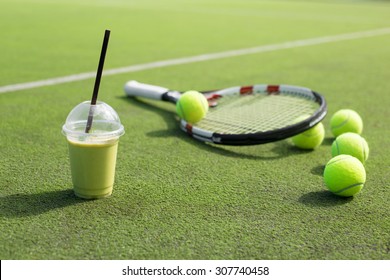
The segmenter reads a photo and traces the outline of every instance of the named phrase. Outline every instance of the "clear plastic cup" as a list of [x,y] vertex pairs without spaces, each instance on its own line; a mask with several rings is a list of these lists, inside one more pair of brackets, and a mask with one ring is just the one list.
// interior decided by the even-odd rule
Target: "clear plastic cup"
[[72,178],[75,194],[80,197],[87,199],[93,199],[106,197],[111,195],[113,188],[117,153],[119,137],[124,134],[124,128],[120,121],[119,117],[115,110],[106,103],[98,101],[97,104],[92,106],[93,116],[92,126],[88,134],[85,131],[89,114],[91,109],[90,101],[84,101],[78,105],[70,112],[62,129],[63,134],[67,137]]

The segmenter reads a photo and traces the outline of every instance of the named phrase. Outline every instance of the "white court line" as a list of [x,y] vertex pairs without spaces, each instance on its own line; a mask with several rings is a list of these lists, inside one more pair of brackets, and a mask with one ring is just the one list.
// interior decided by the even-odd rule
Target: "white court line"
[[[338,35],[321,37],[299,40],[276,44],[266,45],[249,48],[214,53],[204,54],[193,56],[147,63],[128,66],[119,68],[111,69],[104,71],[102,75],[107,76],[135,72],[152,69],[199,62],[219,59],[245,55],[254,54],[292,48],[316,45],[341,41],[364,38],[390,34],[390,28],[381,28],[383,29],[378,29],[359,32],[342,34]],[[3,86],[0,87],[0,94],[4,93],[54,85],[90,79],[94,78],[96,76],[96,72],[86,72],[72,75],[24,83],[14,84]]]

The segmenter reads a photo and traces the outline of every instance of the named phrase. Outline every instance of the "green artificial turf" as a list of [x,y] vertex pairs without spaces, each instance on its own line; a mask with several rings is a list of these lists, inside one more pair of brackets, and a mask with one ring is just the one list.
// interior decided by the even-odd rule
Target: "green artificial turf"
[[[88,201],[77,198],[73,195],[67,145],[61,129],[68,113],[77,104],[91,97],[94,79],[0,94],[0,259],[390,259],[390,220],[388,215],[390,194],[390,160],[389,91],[390,34],[371,37],[215,60],[103,77],[99,97],[117,111],[127,133],[120,139],[114,193],[110,198]],[[152,1],[51,1],[3,0],[0,11],[1,40],[0,49],[0,86],[94,71],[97,65],[104,29],[108,28],[112,31],[106,59],[105,69],[163,60],[326,36],[390,27],[390,4],[385,1],[180,1],[176,0]],[[299,85],[309,87],[323,94],[328,102],[329,114],[325,119],[326,137],[323,144],[314,151],[304,151],[294,148],[288,140],[264,145],[241,147],[220,146],[201,143],[185,135],[179,128],[173,105],[155,101],[125,98],[122,85],[129,79],[180,89],[208,89],[258,83]],[[359,112],[364,121],[363,135],[370,145],[370,155],[366,163],[367,181],[361,193],[353,198],[339,198],[328,192],[323,184],[322,171],[331,154],[332,136],[329,129],[329,116],[341,108],[350,108]]]

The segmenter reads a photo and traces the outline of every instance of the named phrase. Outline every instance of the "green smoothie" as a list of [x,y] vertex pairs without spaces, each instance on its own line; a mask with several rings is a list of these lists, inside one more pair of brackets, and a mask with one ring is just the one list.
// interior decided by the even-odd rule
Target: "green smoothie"
[[75,194],[80,197],[88,199],[100,198],[110,196],[112,192],[114,182],[116,161],[118,142],[118,138],[116,139],[101,143],[75,142],[68,139],[69,153],[72,178]]
[[[87,199],[94,199],[106,197],[111,195],[113,189],[117,152],[119,139],[125,132],[118,116],[114,109],[104,102],[97,101],[95,105],[91,105],[91,101],[84,101],[72,109],[68,116],[62,128],[62,133],[67,137],[72,178],[75,194],[80,197]],[[93,120],[89,130],[86,129],[89,120]]]

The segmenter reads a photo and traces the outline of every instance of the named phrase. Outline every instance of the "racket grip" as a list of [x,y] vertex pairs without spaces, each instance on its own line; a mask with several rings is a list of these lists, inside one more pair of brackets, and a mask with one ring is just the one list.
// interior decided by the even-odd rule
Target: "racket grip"
[[136,81],[132,80],[134,81],[129,81],[125,84],[124,89],[126,95],[129,96],[137,96],[152,99],[162,100],[163,95],[168,92],[168,89],[163,87],[146,84],[140,83]]

